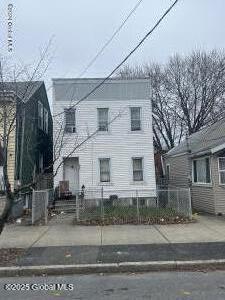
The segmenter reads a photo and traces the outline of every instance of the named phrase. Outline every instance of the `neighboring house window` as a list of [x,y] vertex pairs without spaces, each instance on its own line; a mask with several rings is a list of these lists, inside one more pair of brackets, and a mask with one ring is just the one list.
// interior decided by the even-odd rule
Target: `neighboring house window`
[[168,163],[166,166],[166,177],[168,181],[170,178],[170,166]]
[[218,159],[219,175],[219,183],[221,184],[225,184],[225,157],[219,157]]
[[193,177],[194,183],[209,183],[211,182],[210,165],[210,160],[208,156],[207,158],[203,158],[197,159],[193,161]]
[[100,160],[99,158],[100,168],[100,182],[110,182],[110,159],[108,158],[101,158]]
[[75,111],[76,113],[75,109],[71,108],[67,108],[69,109],[64,109],[65,123],[65,132],[68,133],[75,133],[76,131],[76,124]]
[[40,102],[38,102],[38,128],[42,130],[43,130],[43,104]]
[[43,110],[44,114],[43,121],[43,130],[46,132],[44,133],[48,133],[48,113],[47,109],[44,108],[44,112]]
[[96,109],[98,110],[98,130],[101,131],[108,131],[108,110],[109,112],[108,108],[100,108]]
[[139,107],[132,107],[130,108],[131,124],[131,131],[140,131],[141,129],[141,108]]
[[143,158],[132,158],[133,162],[133,181],[143,181]]
[[44,168],[43,159],[43,154],[41,153],[39,153],[39,173],[42,173]]

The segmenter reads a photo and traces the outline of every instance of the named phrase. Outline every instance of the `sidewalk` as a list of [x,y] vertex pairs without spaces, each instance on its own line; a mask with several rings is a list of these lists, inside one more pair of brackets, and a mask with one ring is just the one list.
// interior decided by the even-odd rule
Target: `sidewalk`
[[0,248],[24,248],[37,247],[60,246],[73,246],[86,245],[90,246],[109,245],[153,244],[186,243],[213,242],[225,242],[225,218],[212,216],[197,216],[197,223],[164,225],[120,225],[106,226],[102,228],[99,226],[79,226],[71,225],[69,220],[60,224],[52,220],[48,226],[33,226],[7,225],[0,237]]
[[144,244],[160,244],[214,242],[225,242],[225,218],[212,216],[201,216],[200,214],[197,218],[197,223],[164,225],[122,225],[106,226],[102,228],[99,226],[79,226],[71,225],[69,220],[60,224],[52,220],[48,226],[35,226],[7,225],[0,237],[0,248],[23,248],[38,247],[61,246],[79,246],[84,245],[93,246],[97,246],[101,245],[101,240],[103,245],[121,245]]
[[52,274],[77,273],[97,271],[97,272],[132,271],[152,270],[152,268],[169,268],[173,269],[178,267],[219,264],[225,266],[225,219],[221,217],[205,216],[198,216],[198,221],[195,223],[168,225],[151,225],[146,226],[140,225],[106,226],[102,228],[98,226],[76,226],[69,224],[69,220],[60,224],[54,220],[47,226],[30,226],[8,225],[0,237],[0,248],[24,248],[25,252],[16,262],[12,268],[0,268],[0,274],[7,274],[14,276],[13,274],[38,274],[43,273]]

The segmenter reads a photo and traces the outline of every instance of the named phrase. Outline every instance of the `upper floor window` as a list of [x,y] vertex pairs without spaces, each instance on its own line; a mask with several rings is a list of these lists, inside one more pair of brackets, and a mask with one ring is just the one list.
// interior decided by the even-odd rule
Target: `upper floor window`
[[68,133],[75,133],[76,131],[76,122],[75,113],[77,111],[73,108],[67,108],[69,109],[64,109],[65,125],[65,132]]
[[131,131],[140,131],[141,129],[141,108],[139,107],[132,107],[130,108],[131,124]]
[[218,158],[218,162],[219,178],[219,183],[221,184],[225,184],[225,157],[220,157]]
[[44,133],[48,133],[48,112],[46,108],[44,108],[43,113],[44,113],[43,118],[43,130],[46,132]]
[[209,157],[203,157],[205,158],[195,159],[193,162],[193,179],[194,183],[210,183],[211,181],[210,163],[210,161]]
[[38,102],[38,128],[42,130],[43,130],[43,104],[40,102]]
[[140,157],[140,158],[137,157],[132,159],[133,163],[133,181],[143,181],[143,158]]
[[96,109],[98,110],[98,130],[101,131],[108,131],[108,108],[100,108]]
[[110,182],[110,158],[101,158],[99,159],[100,167],[100,182]]

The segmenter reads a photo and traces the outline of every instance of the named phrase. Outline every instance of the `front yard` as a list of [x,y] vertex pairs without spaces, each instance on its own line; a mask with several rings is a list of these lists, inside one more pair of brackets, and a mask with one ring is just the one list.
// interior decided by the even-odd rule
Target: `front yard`
[[137,210],[136,206],[111,206],[109,207],[104,207],[103,209],[100,207],[91,207],[80,210],[79,215],[79,219],[75,218],[74,223],[76,225],[111,225],[134,224],[143,224],[147,225],[156,224],[168,224],[185,223],[191,221],[186,217],[177,213],[174,209],[170,208],[141,207]]

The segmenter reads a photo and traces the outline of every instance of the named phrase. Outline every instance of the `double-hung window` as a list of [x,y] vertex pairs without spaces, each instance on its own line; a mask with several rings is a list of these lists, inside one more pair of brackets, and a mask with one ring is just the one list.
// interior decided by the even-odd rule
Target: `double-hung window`
[[140,131],[141,129],[141,108],[139,107],[131,107],[130,110],[131,127],[131,131]]
[[108,117],[109,112],[108,114],[109,109],[107,108],[100,108],[96,109],[98,110],[98,131],[108,131],[108,122],[109,124]]
[[101,158],[99,159],[100,171],[100,182],[110,182],[110,158]]
[[65,132],[68,133],[75,133],[76,131],[76,119],[75,115],[76,111],[74,108],[66,108],[68,109],[64,109],[65,128]]
[[193,179],[194,183],[211,183],[211,178],[210,165],[210,161],[209,157],[205,157],[203,158],[195,159],[193,162]]
[[133,181],[143,181],[143,158],[135,157],[136,158],[132,158],[133,164]]
[[40,102],[38,102],[38,128],[42,130],[43,130],[43,104]]
[[219,157],[218,159],[218,163],[219,179],[219,183],[221,184],[225,184],[225,157]]

